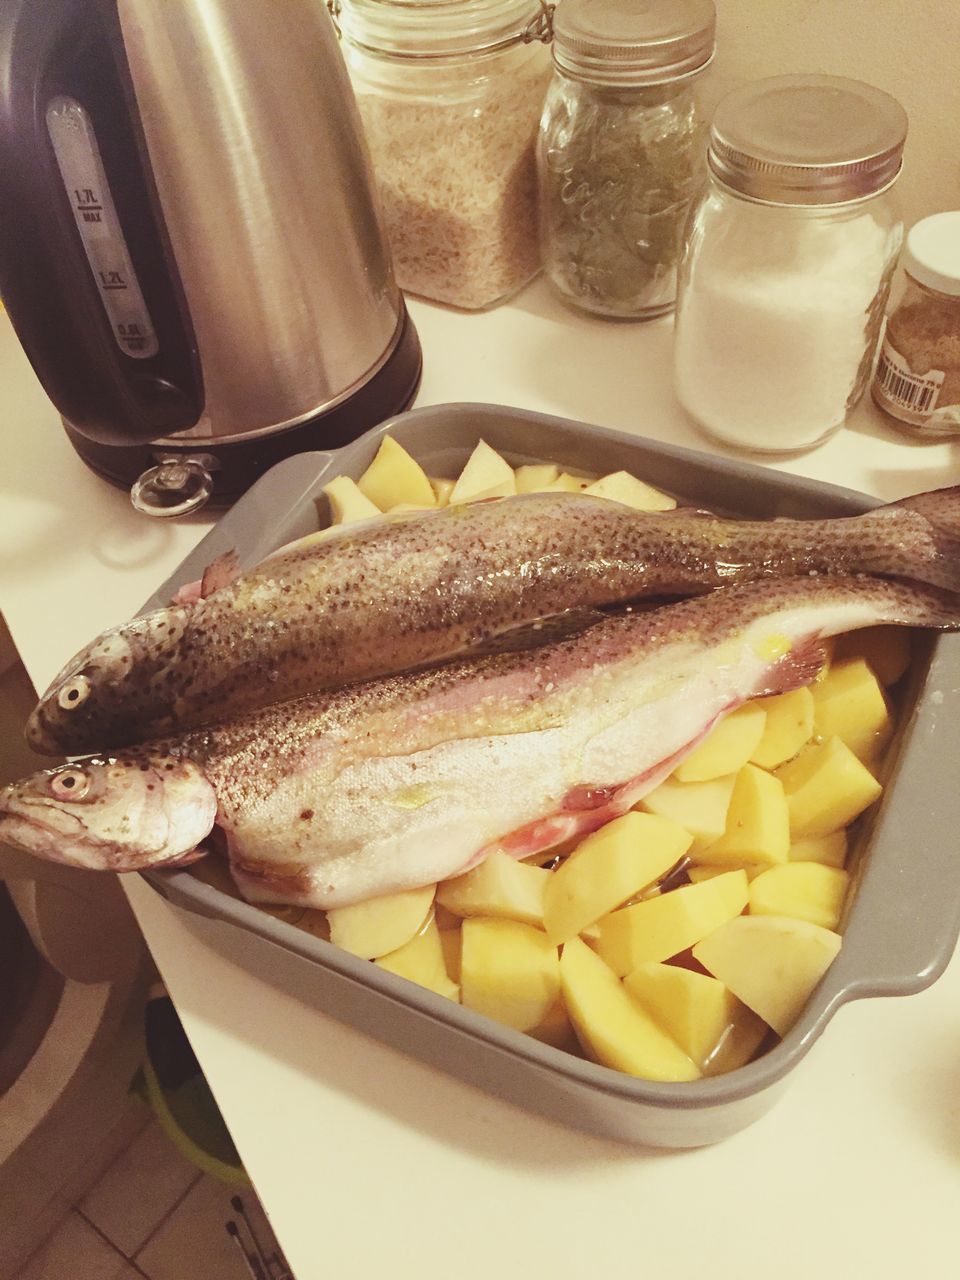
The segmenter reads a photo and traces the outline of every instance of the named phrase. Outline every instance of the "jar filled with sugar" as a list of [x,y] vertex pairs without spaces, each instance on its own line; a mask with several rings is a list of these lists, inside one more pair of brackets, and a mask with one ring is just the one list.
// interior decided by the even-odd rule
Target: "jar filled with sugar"
[[888,321],[872,388],[874,400],[907,433],[921,440],[960,436],[960,210],[937,213],[917,222],[908,233],[902,263],[905,280],[904,292]]
[[704,129],[698,103],[699,80],[714,56],[716,15],[713,0],[560,0],[553,17],[554,75],[546,99],[538,147],[542,249],[546,276],[565,301],[601,316],[640,319],[663,314],[675,306],[677,265],[687,213],[702,181]]
[[380,0],[331,0],[373,163],[398,282],[406,292],[469,310],[489,308],[514,294],[539,272],[535,141],[550,68],[548,49],[550,6],[537,0]]
[[708,186],[691,216],[680,272],[675,341],[675,388],[681,404],[706,432],[722,441],[753,451],[773,454],[799,451],[816,445],[840,428],[864,392],[869,379],[892,276],[902,241],[902,222],[889,192],[900,170],[907,125],[905,110],[891,96],[870,85],[840,77],[794,74],[752,82],[724,97],[714,114],[708,149]]

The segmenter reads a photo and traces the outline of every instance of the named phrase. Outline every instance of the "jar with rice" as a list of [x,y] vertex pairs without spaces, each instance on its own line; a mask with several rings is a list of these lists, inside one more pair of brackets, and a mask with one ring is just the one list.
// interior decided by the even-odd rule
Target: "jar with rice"
[[547,49],[549,7],[536,0],[410,0],[402,5],[383,0],[336,0],[333,6],[370,150],[399,285],[407,292],[471,311],[489,308],[514,294],[539,272],[535,141],[550,65]]

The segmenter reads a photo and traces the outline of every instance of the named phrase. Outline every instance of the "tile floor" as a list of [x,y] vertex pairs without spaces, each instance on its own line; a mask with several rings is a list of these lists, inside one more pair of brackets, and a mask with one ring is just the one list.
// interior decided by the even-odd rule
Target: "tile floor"
[[198,1171],[179,1152],[151,1118],[21,1270],[17,1280],[251,1280],[293,1280],[258,1199],[251,1189],[231,1188]]

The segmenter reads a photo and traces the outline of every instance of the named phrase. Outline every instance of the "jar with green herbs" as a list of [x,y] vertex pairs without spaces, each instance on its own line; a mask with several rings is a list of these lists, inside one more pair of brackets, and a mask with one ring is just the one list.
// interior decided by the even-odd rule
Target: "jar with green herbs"
[[712,0],[560,0],[553,15],[553,78],[546,98],[538,143],[541,251],[546,275],[565,300],[579,308],[605,316],[640,319],[670,312],[676,298],[676,272],[688,210],[704,176],[705,129],[698,106],[698,79],[712,59],[715,46],[715,10]]

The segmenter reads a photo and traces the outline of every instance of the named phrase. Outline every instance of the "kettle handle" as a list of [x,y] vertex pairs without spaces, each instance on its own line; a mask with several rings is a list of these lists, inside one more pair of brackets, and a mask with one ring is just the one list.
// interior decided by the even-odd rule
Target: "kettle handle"
[[0,294],[32,366],[60,414],[83,435],[105,444],[142,444],[194,426],[204,407],[202,378],[189,313],[165,230],[127,76],[115,0],[5,0],[0,7]]

